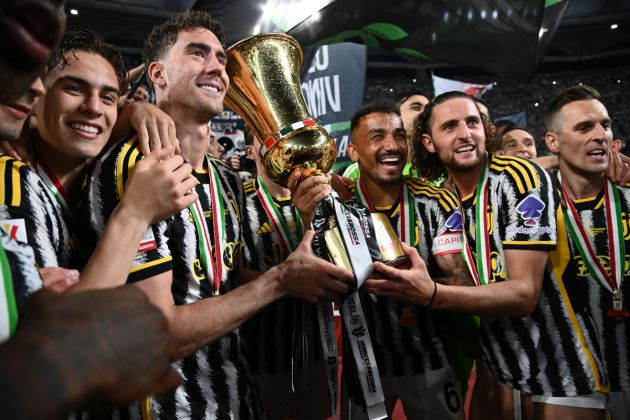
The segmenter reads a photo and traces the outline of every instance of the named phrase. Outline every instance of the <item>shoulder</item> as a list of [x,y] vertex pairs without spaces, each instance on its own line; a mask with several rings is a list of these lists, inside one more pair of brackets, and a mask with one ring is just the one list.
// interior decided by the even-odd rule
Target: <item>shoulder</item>
[[[2,192],[0,195],[0,205],[21,206],[23,195],[28,194],[27,190],[37,190],[40,186],[41,180],[34,170],[24,163],[11,157],[4,155],[0,155],[0,172],[2,179],[0,185]],[[31,188],[26,188],[25,185],[31,185]]]
[[540,166],[528,160],[522,158],[502,155],[500,156],[493,155],[491,161],[490,170],[492,174],[502,176],[514,184],[520,194],[524,194],[531,190],[543,187],[548,188],[552,188],[548,173]]
[[444,188],[437,187],[431,183],[411,177],[406,177],[405,182],[409,191],[416,200],[430,201],[435,203],[446,212],[450,212],[459,206],[454,194]]

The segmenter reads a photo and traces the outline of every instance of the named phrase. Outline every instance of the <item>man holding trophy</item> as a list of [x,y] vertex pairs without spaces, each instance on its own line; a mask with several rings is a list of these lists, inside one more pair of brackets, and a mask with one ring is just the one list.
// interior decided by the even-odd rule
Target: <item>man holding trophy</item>
[[[151,398],[121,409],[139,416],[140,412],[153,418],[226,418],[259,419],[263,416],[245,358],[238,326],[266,305],[286,295],[305,298],[312,302],[335,299],[349,291],[347,283],[353,279],[352,273],[315,256],[311,250],[312,232],[306,232],[303,240],[282,264],[236,288],[236,277],[245,275],[240,271],[242,246],[243,187],[236,174],[224,164],[207,156],[209,120],[222,111],[224,97],[230,83],[226,70],[227,56],[223,46],[223,26],[204,12],[188,11],[154,28],[145,45],[145,60],[149,77],[156,92],[157,105],[174,119],[182,156],[194,167],[193,174],[201,182],[195,187],[200,200],[163,222],[151,226],[142,242],[129,275],[129,282],[144,291],[153,303],[160,307],[168,319],[170,330],[177,340],[180,359],[175,364],[185,381],[175,392]],[[92,234],[99,235],[105,222],[124,193],[125,181],[142,155],[138,149],[137,137],[133,136],[120,142],[98,160],[87,182],[84,193],[86,217],[93,221]]]

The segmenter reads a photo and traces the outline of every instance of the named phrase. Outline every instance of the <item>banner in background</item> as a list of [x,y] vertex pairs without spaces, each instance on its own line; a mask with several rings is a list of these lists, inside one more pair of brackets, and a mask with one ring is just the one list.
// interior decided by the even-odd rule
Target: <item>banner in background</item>
[[458,91],[466,93],[472,96],[481,97],[481,95],[492,88],[494,84],[477,84],[459,81],[443,78],[433,75],[432,76],[434,92],[434,97],[446,92],[453,91]]
[[320,120],[322,125],[326,128],[335,140],[337,145],[337,159],[335,167],[348,161],[347,147],[350,137],[350,120],[353,114],[363,103],[367,55],[367,50],[366,46],[350,43],[341,43],[333,45],[326,45],[316,48],[310,48],[305,50],[305,62],[302,74],[302,91],[307,105],[313,117]]
[[502,121],[507,121],[522,128],[527,128],[527,116],[525,110],[517,113],[505,116],[500,116],[495,118],[495,125],[498,125]]

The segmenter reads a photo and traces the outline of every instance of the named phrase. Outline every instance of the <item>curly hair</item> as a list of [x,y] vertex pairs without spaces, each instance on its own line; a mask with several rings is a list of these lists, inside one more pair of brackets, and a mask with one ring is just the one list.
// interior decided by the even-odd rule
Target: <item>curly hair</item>
[[86,29],[70,30],[65,33],[59,46],[53,54],[48,64],[48,72],[58,66],[65,67],[68,63],[66,58],[68,54],[72,53],[76,59],[76,53],[80,51],[99,55],[109,62],[114,70],[119,86],[119,90],[123,88],[126,82],[127,74],[122,56],[116,47],[106,42],[94,32]]
[[[442,179],[447,176],[448,170],[441,161],[436,153],[429,152],[426,148],[422,140],[424,134],[431,136],[431,127],[433,114],[435,106],[456,98],[463,98],[471,100],[477,108],[477,103],[473,97],[465,93],[456,91],[452,91],[441,94],[435,98],[426,105],[422,113],[414,121],[414,125],[412,138],[413,146],[412,172],[416,177],[425,178],[431,181],[436,181]],[[484,130],[486,141],[486,148],[487,152],[492,153],[500,149],[501,142],[492,129],[492,125],[485,115],[480,112],[480,116]]]
[[214,34],[225,49],[226,36],[223,24],[212,18],[210,14],[204,11],[192,10],[188,10],[154,27],[144,44],[143,59],[147,68],[149,64],[165,57],[168,51],[177,40],[177,37],[180,31],[189,30],[196,28],[206,28]]

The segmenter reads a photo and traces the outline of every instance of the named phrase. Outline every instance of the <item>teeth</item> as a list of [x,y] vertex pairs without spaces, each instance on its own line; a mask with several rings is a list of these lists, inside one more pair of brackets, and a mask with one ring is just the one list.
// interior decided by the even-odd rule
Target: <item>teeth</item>
[[69,126],[74,129],[80,130],[91,134],[98,134],[99,130],[98,128],[93,126],[75,123],[73,123]]
[[468,152],[473,150],[473,146],[464,146],[459,148],[458,147],[457,152],[463,153],[461,152]]
[[592,150],[591,152],[587,153],[592,156],[602,156],[604,155],[604,151],[599,149],[597,150]]
[[207,90],[211,92],[218,92],[218,89],[216,87],[208,85],[201,85],[201,88],[205,90]]
[[397,163],[401,160],[400,159],[399,157],[388,157],[380,159],[381,163]]

